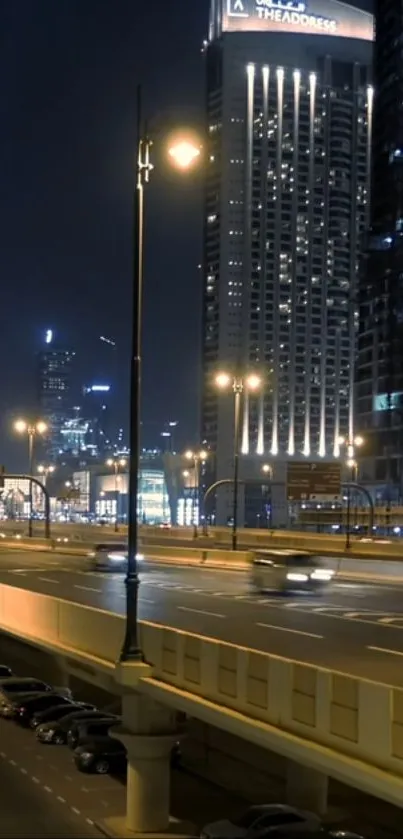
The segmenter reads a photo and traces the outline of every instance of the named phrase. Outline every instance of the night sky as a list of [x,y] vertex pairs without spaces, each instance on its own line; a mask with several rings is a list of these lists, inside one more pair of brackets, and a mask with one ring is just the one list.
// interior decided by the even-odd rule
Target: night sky
[[[149,190],[146,259],[144,347],[144,443],[155,444],[164,421],[180,419],[179,445],[196,442],[199,409],[201,278],[198,266],[201,252],[201,173],[185,178],[168,170],[161,152],[164,136],[175,124],[196,127],[202,126],[204,93],[202,43],[207,31],[208,0],[167,2],[130,0],[0,0],[1,143],[0,168],[1,317],[0,322],[0,460],[9,470],[23,467],[21,442],[15,443],[10,429],[13,415],[35,409],[35,353],[39,349],[42,331],[53,327],[62,343],[75,349],[83,383],[114,373],[116,380],[116,410],[119,421],[127,427],[128,368],[130,353],[130,319],[132,203],[136,84],[143,84],[145,105],[155,137],[157,170]],[[96,337],[107,334],[118,342],[116,354],[108,355]]]

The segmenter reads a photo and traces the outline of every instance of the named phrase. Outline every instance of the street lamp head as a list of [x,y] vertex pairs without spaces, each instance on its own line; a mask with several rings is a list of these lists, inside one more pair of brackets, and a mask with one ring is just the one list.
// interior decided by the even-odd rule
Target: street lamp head
[[125,467],[127,463],[127,460],[124,458],[120,458],[119,460],[119,464],[121,467]]
[[112,467],[114,463],[113,459],[112,458],[108,458],[106,461],[106,465],[109,467]]
[[168,149],[168,153],[171,160],[177,168],[184,170],[190,169],[200,156],[202,150],[196,144],[196,143],[189,139],[184,139],[178,140],[172,142]]
[[216,385],[221,389],[225,389],[229,386],[231,382],[231,378],[229,374],[225,372],[221,372],[216,375],[215,380]]
[[202,462],[206,461],[208,456],[208,452],[204,450],[201,450],[199,453],[199,458]]
[[184,470],[182,474],[183,474],[183,477],[188,478],[190,474],[188,470]]
[[194,458],[194,454],[192,450],[187,450],[185,453],[185,457],[187,460],[191,460]]
[[262,469],[262,470],[265,474],[269,474],[272,472],[272,468],[271,465],[267,464],[263,464]]
[[49,473],[53,473],[55,470],[55,466],[51,465],[49,465],[48,470]]
[[26,432],[28,428],[28,424],[25,420],[21,419],[18,419],[14,424],[14,429],[19,433],[24,433]]
[[352,469],[356,467],[357,464],[355,460],[351,458],[347,460],[347,466]]
[[258,375],[254,374],[252,374],[246,377],[246,384],[249,390],[257,390],[261,387],[262,381],[261,383],[261,379]]
[[38,473],[42,474],[46,471],[46,467],[43,465],[38,465]]
[[35,426],[35,430],[40,434],[45,434],[48,428],[47,423],[41,420],[37,422]]
[[361,447],[364,443],[364,438],[361,436],[359,435],[354,438],[354,443],[357,447]]
[[346,438],[343,436],[339,436],[338,439],[338,444],[340,445],[344,445],[345,441],[346,443]]

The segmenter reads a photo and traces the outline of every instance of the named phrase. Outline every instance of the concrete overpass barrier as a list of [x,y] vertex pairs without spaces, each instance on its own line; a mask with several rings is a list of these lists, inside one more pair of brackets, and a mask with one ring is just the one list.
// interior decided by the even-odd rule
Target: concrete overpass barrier
[[[152,674],[135,681],[136,690],[212,725],[277,752],[289,758],[401,806],[403,790],[403,689],[353,677],[341,673],[241,647],[147,622],[140,622],[140,637],[146,660],[152,665]],[[0,584],[0,629],[58,654],[111,673],[119,680],[123,665],[115,670],[124,630],[124,618],[75,603]],[[130,687],[130,675],[137,668],[129,663],[124,683]]]

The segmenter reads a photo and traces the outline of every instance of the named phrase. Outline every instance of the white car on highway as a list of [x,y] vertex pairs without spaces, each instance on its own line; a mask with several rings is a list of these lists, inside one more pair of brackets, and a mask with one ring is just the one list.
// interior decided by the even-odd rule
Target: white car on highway
[[[110,542],[105,542],[95,545],[88,555],[90,568],[94,570],[103,571],[125,572],[127,569],[128,548],[126,543]],[[137,552],[137,562],[141,562],[144,558],[143,554]]]
[[330,584],[334,576],[334,571],[324,567],[319,558],[307,552],[286,550],[255,550],[252,563],[251,584],[254,591],[258,592],[275,591],[279,592],[296,591],[304,591],[319,592]]

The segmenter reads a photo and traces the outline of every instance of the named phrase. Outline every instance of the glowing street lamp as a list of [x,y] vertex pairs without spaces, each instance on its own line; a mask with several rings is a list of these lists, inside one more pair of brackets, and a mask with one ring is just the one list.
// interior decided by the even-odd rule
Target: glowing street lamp
[[28,439],[29,453],[29,467],[28,471],[30,480],[29,481],[29,509],[28,532],[30,539],[33,535],[33,528],[32,519],[33,507],[32,478],[34,470],[34,441],[37,436],[44,435],[48,429],[46,422],[39,420],[33,423],[23,419],[17,419],[14,424],[14,429],[18,434],[27,435]]
[[120,498],[119,489],[119,467],[124,468],[127,464],[127,460],[124,458],[115,457],[113,458],[108,458],[106,462],[106,466],[114,468],[115,482],[114,490],[115,494],[115,516],[114,529],[117,533],[119,529],[119,509],[118,511],[119,503],[119,496]]
[[201,154],[201,149],[193,141],[185,139],[179,139],[168,147],[168,154],[170,159],[177,168],[185,170],[190,168],[194,165]]
[[46,486],[47,480],[48,475],[51,474],[55,471],[55,466],[50,464],[46,465],[40,464],[37,468],[38,474],[42,475],[42,481],[44,486]]
[[193,461],[194,469],[194,483],[192,501],[193,534],[196,539],[198,535],[198,528],[196,518],[196,508],[200,510],[200,502],[197,506],[195,501],[199,498],[200,486],[200,464],[206,462],[208,456],[208,452],[204,450],[197,451],[187,450],[185,453],[185,458],[190,461]]
[[231,375],[225,371],[220,371],[215,378],[215,383],[218,388],[223,391],[227,390],[231,387],[234,394],[234,458],[233,501],[232,538],[232,550],[237,550],[237,525],[238,503],[239,469],[240,434],[241,430],[240,415],[241,417],[241,401],[244,390],[255,392],[259,390],[262,386],[262,381],[261,377],[253,373],[247,374],[243,376],[235,375]]
[[[358,464],[355,458],[355,447],[359,448],[364,445],[365,441],[361,434],[353,437],[339,437],[338,442],[340,446],[345,446],[347,451],[347,459],[346,464],[351,473],[350,481],[354,483],[356,483],[358,478]],[[347,499],[346,522],[346,549],[350,548],[351,539],[350,526],[351,500],[351,491],[350,482],[347,485]]]

